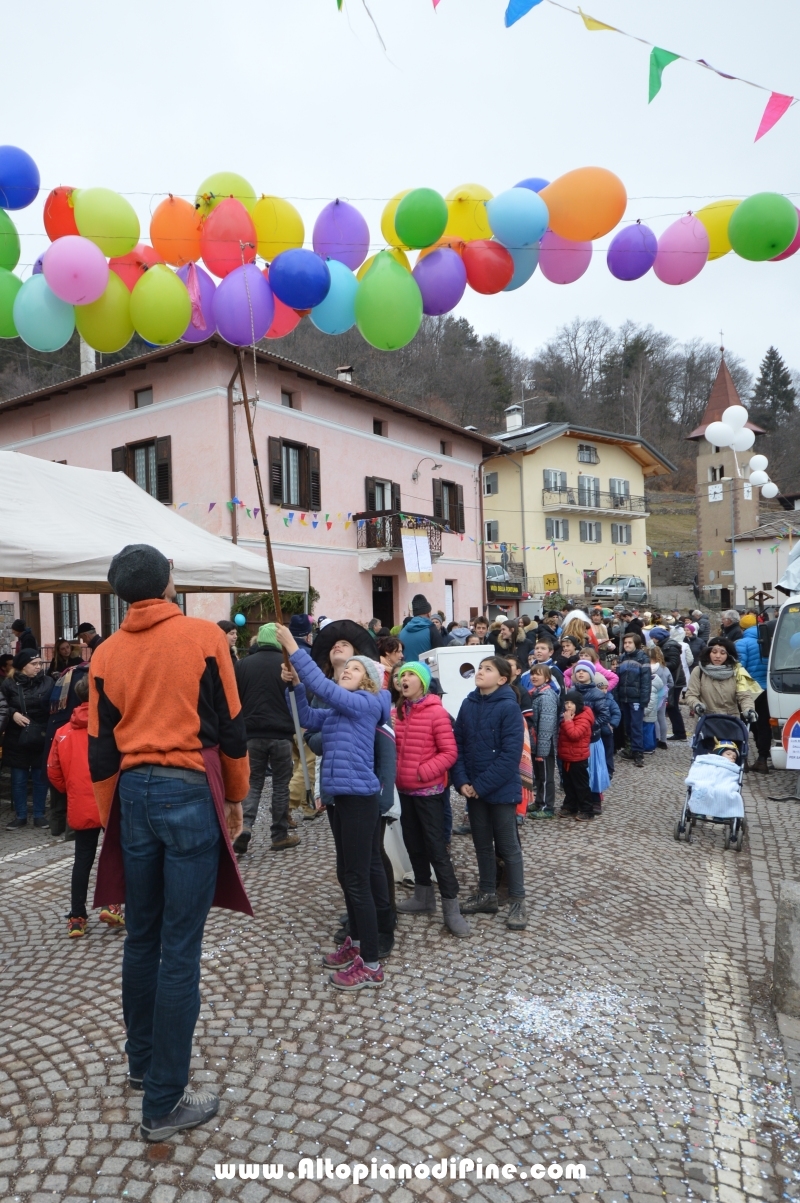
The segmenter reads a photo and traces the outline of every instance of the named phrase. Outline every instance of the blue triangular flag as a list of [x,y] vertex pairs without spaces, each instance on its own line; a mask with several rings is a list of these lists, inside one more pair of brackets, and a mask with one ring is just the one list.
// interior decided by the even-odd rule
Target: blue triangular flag
[[541,0],[509,0],[508,6],[505,13],[505,26],[509,27],[525,15],[541,2]]

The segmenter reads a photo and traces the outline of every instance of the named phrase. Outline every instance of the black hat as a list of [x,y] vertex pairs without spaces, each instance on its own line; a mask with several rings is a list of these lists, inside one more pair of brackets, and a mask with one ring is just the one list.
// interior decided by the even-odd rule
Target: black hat
[[323,667],[329,661],[330,651],[338,640],[346,640],[352,644],[356,654],[365,655],[375,660],[380,659],[375,641],[368,631],[353,620],[344,619],[328,622],[319,633],[311,646],[311,655],[318,666]]
[[300,615],[291,615],[289,622],[289,629],[292,635],[296,637],[307,637],[312,631],[312,623],[308,616],[304,614]]
[[15,619],[10,628],[15,631],[20,632],[24,631],[26,627],[25,623],[20,619]]
[[13,659],[13,667],[15,672],[19,672],[30,662],[35,659],[39,658],[39,650],[31,648],[26,648],[19,652]]
[[422,616],[430,613],[432,608],[426,597],[421,594],[417,594],[412,599],[412,616]]
[[169,560],[159,551],[150,545],[141,544],[126,546],[112,558],[107,578],[117,596],[129,603],[162,597],[168,584],[171,569]]
[[87,622],[83,622],[78,626],[76,634],[79,635],[84,634],[95,631],[96,629],[92,623]]
[[580,713],[583,711],[585,704],[583,696],[580,691],[571,688],[565,695],[565,702],[570,701],[575,705],[576,713]]

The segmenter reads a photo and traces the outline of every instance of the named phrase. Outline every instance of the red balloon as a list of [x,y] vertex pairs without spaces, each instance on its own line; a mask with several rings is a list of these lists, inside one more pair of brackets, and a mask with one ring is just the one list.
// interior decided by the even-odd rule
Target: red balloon
[[[800,248],[800,221],[798,227],[798,231],[789,247],[780,254],[773,257],[770,261],[776,262],[785,260],[797,253]],[[800,219],[800,209],[798,209],[798,216]]]
[[79,235],[70,198],[75,190],[72,186],[61,186],[52,190],[46,199],[44,206],[43,218],[45,229],[51,241],[67,235]]
[[[266,338],[275,339],[284,337],[293,331],[302,319],[302,314],[288,306],[273,294],[274,302],[274,315],[272,323],[265,336]],[[269,280],[269,270],[267,266],[261,273]]]
[[498,243],[491,240],[476,240],[465,243],[462,255],[467,274],[467,282],[474,291],[487,295],[496,294],[503,290],[511,280],[514,273],[514,261],[507,249]]
[[152,247],[146,244],[139,243],[133,250],[124,256],[110,259],[109,266],[122,280],[131,293],[135,285],[148,268],[158,264],[163,264],[164,261]]
[[202,258],[208,270],[218,277],[224,277],[237,268],[254,261],[256,254],[257,240],[255,227],[250,215],[242,203],[234,198],[227,198],[219,203],[204,220],[201,235]]

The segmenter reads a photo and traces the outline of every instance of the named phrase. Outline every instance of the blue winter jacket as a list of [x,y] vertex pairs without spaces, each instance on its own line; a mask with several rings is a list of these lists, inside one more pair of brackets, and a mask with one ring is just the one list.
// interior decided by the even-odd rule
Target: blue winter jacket
[[433,648],[442,646],[442,639],[438,630],[427,616],[415,616],[400,631],[398,637],[403,647],[405,661],[418,660],[421,653],[429,651]]
[[609,723],[612,728],[616,728],[621,721],[621,712],[616,700],[612,693],[608,692],[606,698],[609,709]]
[[619,662],[617,670],[619,677],[617,688],[617,700],[620,705],[637,703],[645,710],[650,698],[652,679],[649,657],[642,649],[631,653],[624,653]]
[[[326,796],[350,795],[371,796],[380,793],[381,784],[375,772],[375,748],[376,728],[390,718],[391,700],[387,690],[375,695],[365,690],[348,691],[325,676],[312,659],[308,651],[301,648],[291,656],[291,662],[302,681],[295,689],[300,722],[308,731],[320,731],[322,735],[322,766],[321,789]],[[305,688],[306,684],[323,704],[316,709],[309,705]]]
[[573,681],[572,688],[581,693],[585,706],[591,709],[594,715],[594,722],[591,737],[591,743],[597,742],[601,737],[602,731],[610,722],[610,711],[607,694],[593,684],[586,684],[582,685]]
[[736,642],[736,651],[741,664],[763,689],[767,689],[767,674],[768,658],[762,658],[758,638],[758,626],[753,626],[745,629],[743,636]]
[[472,785],[480,799],[488,803],[504,804],[519,803],[522,798],[520,772],[524,734],[524,723],[515,694],[509,685],[501,685],[493,694],[482,695],[478,689],[472,691],[462,703],[456,720],[455,731],[458,748],[458,759],[452,771],[453,782],[458,790],[465,784]]

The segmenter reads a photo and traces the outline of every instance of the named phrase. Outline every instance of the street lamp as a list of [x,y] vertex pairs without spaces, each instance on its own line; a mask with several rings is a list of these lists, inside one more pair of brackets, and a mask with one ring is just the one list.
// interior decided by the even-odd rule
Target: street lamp
[[420,477],[419,468],[422,463],[429,459],[433,462],[432,470],[436,470],[441,468],[442,464],[434,461],[433,457],[429,456],[424,456],[418,463],[411,475],[411,478],[415,483]]

